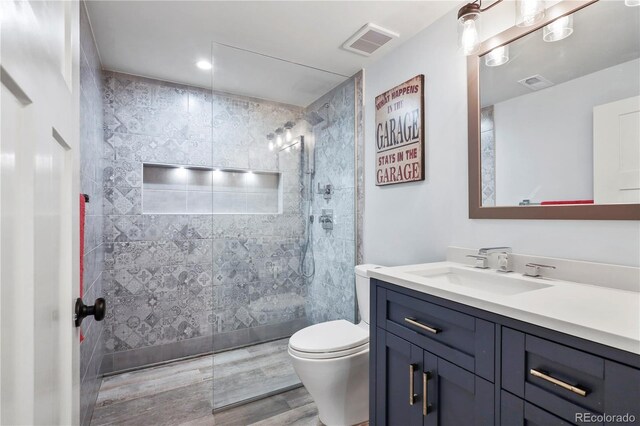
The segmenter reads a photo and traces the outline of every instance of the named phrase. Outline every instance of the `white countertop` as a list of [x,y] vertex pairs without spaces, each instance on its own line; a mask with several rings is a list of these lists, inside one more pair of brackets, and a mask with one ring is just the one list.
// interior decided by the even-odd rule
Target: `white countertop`
[[432,268],[452,266],[462,268],[469,268],[480,274],[500,274],[494,270],[482,270],[454,262],[438,262],[432,263],[375,269],[370,271],[371,277],[406,288],[505,316],[637,354],[640,354],[640,292],[588,284],[545,278],[527,278],[516,272],[507,275],[550,285],[549,287],[510,295],[501,295],[473,288],[451,285],[426,277],[415,275],[410,272]]

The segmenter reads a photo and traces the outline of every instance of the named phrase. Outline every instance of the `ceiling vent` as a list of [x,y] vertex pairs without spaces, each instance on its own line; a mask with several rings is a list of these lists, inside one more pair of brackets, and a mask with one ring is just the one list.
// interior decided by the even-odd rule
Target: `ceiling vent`
[[534,75],[518,81],[522,85],[533,91],[535,91],[550,87],[555,84],[540,75]]
[[368,23],[344,43],[342,47],[346,50],[366,56],[370,56],[377,50],[392,39],[399,37],[399,34],[371,23]]

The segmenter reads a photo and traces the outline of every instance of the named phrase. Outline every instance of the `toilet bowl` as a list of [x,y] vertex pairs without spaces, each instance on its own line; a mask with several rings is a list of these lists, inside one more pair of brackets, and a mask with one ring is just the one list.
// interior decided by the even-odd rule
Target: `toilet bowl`
[[360,265],[356,268],[356,293],[361,319],[357,325],[345,320],[330,321],[309,326],[297,332],[290,338],[288,350],[295,371],[316,404],[320,421],[327,426],[346,426],[358,424],[368,420],[369,328],[369,278],[368,271],[377,267],[376,265]]

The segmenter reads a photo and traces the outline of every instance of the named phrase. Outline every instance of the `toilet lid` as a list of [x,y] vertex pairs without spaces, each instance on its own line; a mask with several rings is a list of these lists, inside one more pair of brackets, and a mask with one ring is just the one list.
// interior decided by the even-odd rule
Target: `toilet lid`
[[318,353],[322,353],[342,351],[360,346],[369,341],[369,334],[367,329],[358,326],[346,320],[337,320],[317,324],[305,328],[295,333],[290,339],[289,344],[292,349],[303,352]]

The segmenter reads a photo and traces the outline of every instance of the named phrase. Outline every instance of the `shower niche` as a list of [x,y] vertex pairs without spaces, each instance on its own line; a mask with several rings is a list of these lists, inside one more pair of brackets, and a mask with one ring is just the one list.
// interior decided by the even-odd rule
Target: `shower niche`
[[277,172],[255,171],[238,169],[216,168],[144,163],[143,167],[142,208],[144,214],[282,214],[282,197],[281,173]]

